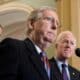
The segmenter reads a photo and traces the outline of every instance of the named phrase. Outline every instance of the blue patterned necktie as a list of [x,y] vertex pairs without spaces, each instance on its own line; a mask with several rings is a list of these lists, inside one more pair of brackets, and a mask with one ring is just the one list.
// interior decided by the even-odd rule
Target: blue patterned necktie
[[40,55],[41,55],[41,59],[43,62],[44,66],[50,80],[50,65],[47,57],[45,53],[41,52]]
[[68,77],[66,69],[67,65],[66,64],[62,64],[62,72],[63,80],[69,80]]

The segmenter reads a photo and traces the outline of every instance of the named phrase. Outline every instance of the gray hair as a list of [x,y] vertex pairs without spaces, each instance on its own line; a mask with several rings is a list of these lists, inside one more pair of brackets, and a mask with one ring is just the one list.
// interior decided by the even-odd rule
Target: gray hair
[[35,21],[43,16],[43,12],[47,10],[50,10],[56,12],[56,9],[54,9],[50,7],[45,6],[40,8],[39,8],[32,11],[30,15],[28,16],[27,25],[27,35],[28,35],[32,32],[32,28],[31,30],[29,26],[32,26],[32,23],[36,22]]
[[74,43],[76,47],[76,39],[72,32],[70,31],[64,31],[62,32],[57,36],[56,43],[57,44],[62,40],[65,35],[70,34],[74,37]]

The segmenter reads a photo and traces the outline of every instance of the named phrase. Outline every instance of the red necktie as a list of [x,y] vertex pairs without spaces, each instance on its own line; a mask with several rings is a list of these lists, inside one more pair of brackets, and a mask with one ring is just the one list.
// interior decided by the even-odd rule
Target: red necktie
[[47,57],[45,53],[40,53],[41,56],[42,54],[41,60],[43,61],[45,69],[47,73],[49,78],[50,78],[50,65]]

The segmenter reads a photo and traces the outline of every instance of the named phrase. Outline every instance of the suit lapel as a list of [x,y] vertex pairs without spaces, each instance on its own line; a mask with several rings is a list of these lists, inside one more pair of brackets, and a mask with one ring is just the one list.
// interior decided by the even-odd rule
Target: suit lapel
[[29,54],[30,59],[29,57],[30,61],[31,60],[34,67],[40,74],[43,78],[43,80],[48,80],[48,77],[44,67],[42,64],[41,60],[32,42],[28,39],[25,40],[26,46],[29,50],[30,53]]
[[32,55],[31,57],[32,63],[35,67],[36,69],[41,75],[42,76],[44,77],[44,80],[48,80],[48,77],[44,67],[39,56],[37,55]]
[[72,80],[78,80],[77,77],[78,79],[77,73],[73,70],[71,66],[67,67],[69,68],[70,78]]
[[61,74],[61,73],[58,67],[55,59],[53,58],[50,60],[51,64],[51,78],[52,76],[51,80],[63,80]]

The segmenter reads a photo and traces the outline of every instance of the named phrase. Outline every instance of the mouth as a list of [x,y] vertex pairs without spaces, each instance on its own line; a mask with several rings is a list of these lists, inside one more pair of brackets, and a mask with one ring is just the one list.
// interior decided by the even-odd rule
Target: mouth
[[54,36],[53,33],[50,32],[46,35],[51,38]]
[[52,32],[48,32],[46,36],[44,38],[45,41],[51,43],[55,40],[55,36]]
[[44,36],[44,40],[47,42],[52,43],[54,41],[54,37],[51,35],[52,36],[48,35],[45,37]]
[[70,49],[65,49],[64,52],[66,53],[70,53],[71,52]]

